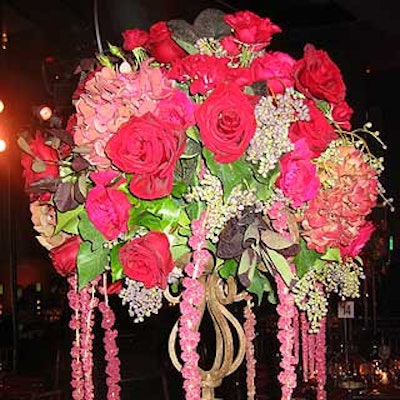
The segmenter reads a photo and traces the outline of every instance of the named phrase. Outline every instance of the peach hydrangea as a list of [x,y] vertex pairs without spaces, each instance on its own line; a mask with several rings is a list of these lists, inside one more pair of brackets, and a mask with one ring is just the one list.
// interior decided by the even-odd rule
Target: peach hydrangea
[[104,149],[109,140],[118,129],[133,116],[141,116],[149,112],[154,112],[159,101],[170,96],[174,92],[171,81],[166,78],[161,68],[151,68],[149,60],[142,64],[139,71],[132,71],[116,70],[106,67],[102,68],[94,74],[93,78],[87,81],[83,92],[76,104],[77,122],[74,132],[74,142],[79,146],[83,156],[92,164],[102,168],[107,168],[111,163],[105,154]]
[[321,183],[321,188],[317,196],[309,202],[302,219],[303,235],[309,248],[324,253],[328,247],[345,247],[357,238],[361,227],[365,224],[367,216],[376,203],[379,190],[378,171],[369,165],[362,152],[352,146],[341,144],[337,146],[331,146],[320,158],[317,162],[318,166],[318,173]]

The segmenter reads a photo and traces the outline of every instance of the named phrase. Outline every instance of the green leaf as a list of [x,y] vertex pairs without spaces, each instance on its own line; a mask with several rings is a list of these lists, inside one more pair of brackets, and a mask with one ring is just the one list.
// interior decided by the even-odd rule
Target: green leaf
[[283,237],[283,236],[276,232],[269,229],[265,229],[261,234],[261,239],[264,244],[269,248],[276,250],[280,250],[288,248],[294,244],[294,242]]
[[182,198],[183,196],[187,191],[187,185],[182,181],[174,181],[172,189],[171,194],[174,198]]
[[176,38],[178,37],[173,36],[172,39],[184,50],[189,54],[196,54],[198,53],[198,49],[193,45],[190,43],[183,40]]
[[269,293],[268,291],[268,295],[267,299],[269,303],[273,304],[277,304],[277,302],[276,293],[274,291],[270,291]]
[[261,304],[264,292],[268,292],[270,290],[271,286],[271,285],[267,277],[259,271],[257,270],[255,273],[251,284],[247,289],[248,292],[256,294],[258,299],[258,305],[260,305]]
[[87,242],[82,242],[80,248],[77,259],[78,279],[78,285],[80,290],[103,272],[108,264],[108,258],[109,250],[103,247],[97,249],[93,252],[91,243]]
[[124,55],[122,53],[121,49],[118,47],[109,43],[108,42],[108,47],[111,54],[119,58],[124,59]]
[[119,257],[119,252],[120,248],[125,244],[121,243],[113,247],[110,252],[110,262],[112,281],[114,282],[123,278],[124,276],[123,266],[120,262]]
[[161,223],[160,218],[148,211],[141,208],[131,210],[130,217],[128,221],[128,227],[131,228],[134,226],[141,226],[146,228],[150,230],[154,230],[161,231]]
[[104,243],[107,241],[101,232],[97,230],[90,220],[88,218],[86,211],[82,211],[79,216],[80,221],[79,222],[79,233],[83,240],[91,243],[92,248],[93,252],[100,248],[104,248]]
[[238,272],[238,277],[243,286],[246,288],[250,286],[253,280],[254,274],[257,268],[259,262],[259,258],[256,252],[251,248],[247,248],[242,254],[239,265]]
[[229,260],[224,260],[224,262],[220,270],[219,269],[219,274],[222,278],[226,279],[231,276],[235,277],[237,273],[238,269],[238,263],[236,260],[232,259],[227,259]]
[[317,106],[325,115],[330,113],[331,109],[331,107],[329,103],[325,101],[321,100],[319,100],[315,102]]
[[175,261],[185,254],[190,253],[190,249],[188,245],[180,244],[179,245],[175,245],[171,246],[171,251],[173,258]]
[[251,168],[249,168],[249,164],[242,158],[230,163],[217,163],[214,158],[214,155],[207,149],[203,149],[203,155],[205,159],[208,168],[209,168],[213,175],[217,176],[221,181],[223,186],[224,192],[224,199],[226,200],[229,196],[232,190],[235,186],[242,185],[245,181],[249,184],[254,181]]
[[280,274],[285,283],[288,287],[292,287],[293,285],[296,280],[294,275],[291,271],[290,266],[286,258],[279,253],[273,250],[267,248],[266,252],[268,255],[278,273]]
[[200,143],[200,136],[198,128],[194,126],[192,126],[186,130],[186,133],[187,137],[194,141],[194,142],[199,143]]
[[341,261],[340,250],[337,248],[328,248],[325,253],[325,254],[321,256],[321,259],[328,261],[334,261],[340,263]]
[[79,234],[78,230],[79,218],[80,215],[83,211],[84,207],[85,206],[81,205],[74,209],[64,212],[57,212],[57,224],[55,229],[54,234],[55,235],[62,231],[73,234]]
[[258,245],[260,241],[260,232],[259,228],[257,224],[252,223],[247,227],[243,237],[243,243],[248,243],[246,242],[252,243],[252,242]]
[[313,250],[309,250],[304,239],[300,239],[300,251],[294,258],[294,263],[296,266],[296,272],[298,277],[301,278],[313,267],[315,263],[320,257],[319,253]]

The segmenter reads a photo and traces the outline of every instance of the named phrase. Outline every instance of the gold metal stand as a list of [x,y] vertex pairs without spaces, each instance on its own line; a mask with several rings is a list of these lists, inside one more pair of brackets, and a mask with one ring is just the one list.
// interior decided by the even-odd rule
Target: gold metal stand
[[[203,284],[205,291],[205,295],[202,304],[200,305],[201,319],[204,317],[204,312],[208,312],[211,318],[215,335],[215,343],[216,345],[214,359],[212,366],[209,370],[204,370],[200,368],[202,393],[202,400],[216,400],[215,395],[215,389],[221,385],[223,379],[238,369],[244,359],[245,353],[245,335],[242,327],[239,322],[227,308],[226,306],[245,299],[246,292],[237,293],[237,285],[232,277],[225,281],[215,274],[212,274],[200,276],[199,281]],[[182,368],[176,352],[176,345],[179,319],[175,324],[171,332],[169,339],[169,353],[172,363],[179,372]],[[237,347],[235,350],[234,339],[234,334],[237,338]],[[201,320],[197,329],[198,330],[201,324]]]

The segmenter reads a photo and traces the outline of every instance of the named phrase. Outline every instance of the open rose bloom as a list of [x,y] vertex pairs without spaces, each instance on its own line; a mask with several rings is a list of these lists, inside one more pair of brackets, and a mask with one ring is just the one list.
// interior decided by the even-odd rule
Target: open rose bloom
[[[227,14],[208,8],[190,23],[179,19],[157,22],[146,31],[134,28],[123,31],[121,47],[112,45],[99,58],[99,64],[86,73],[74,95],[75,110],[65,130],[40,132],[31,140],[22,141],[24,176],[32,204],[33,221],[41,243],[48,248],[57,272],[70,278],[72,307],[78,307],[74,296],[85,296],[88,289],[104,294],[116,293],[133,319],[139,322],[160,310],[165,289],[181,292],[181,342],[186,361],[183,370],[186,399],[197,399],[199,387],[196,348],[198,338],[189,327],[195,325],[203,294],[196,280],[205,265],[222,278],[233,277],[243,290],[260,302],[265,294],[272,300],[274,287],[277,291],[282,364],[279,379],[282,384],[282,397],[289,399],[296,385],[295,373],[298,361],[294,354],[300,320],[304,338],[314,335],[316,366],[311,372],[305,355],[303,369],[318,380],[318,399],[325,398],[324,339],[327,312],[326,299],[331,293],[339,298],[357,298],[363,273],[362,250],[375,228],[370,213],[378,203],[387,204],[379,178],[383,168],[382,159],[371,154],[366,140],[377,138],[370,125],[351,131],[352,110],[346,99],[346,88],[340,69],[325,51],[307,43],[302,57],[296,60],[289,54],[268,49],[275,35],[285,33],[273,22],[248,11]],[[117,375],[110,373],[110,398],[118,398]],[[79,398],[79,390],[83,374],[74,376],[74,397]]]

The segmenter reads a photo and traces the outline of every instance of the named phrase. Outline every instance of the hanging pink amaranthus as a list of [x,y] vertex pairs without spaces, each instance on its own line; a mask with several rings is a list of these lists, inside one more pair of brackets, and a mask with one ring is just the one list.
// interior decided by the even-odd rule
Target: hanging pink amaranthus
[[84,399],[84,382],[83,369],[81,357],[81,346],[82,348],[80,330],[81,326],[80,315],[80,296],[77,287],[77,275],[73,275],[68,278],[68,282],[70,286],[68,293],[69,306],[73,311],[69,325],[70,328],[75,331],[75,338],[72,343],[71,354],[72,359],[71,364],[71,376],[72,396],[74,400],[80,400]]
[[308,330],[309,332],[309,326],[310,326],[306,316],[305,312],[301,312],[300,314],[301,328],[302,354],[303,372],[303,380],[304,382],[308,382],[309,378],[309,372],[310,374],[308,361],[309,355],[309,335]]
[[183,280],[183,284],[184,290],[180,304],[180,308],[181,314],[179,330],[179,339],[182,352],[181,356],[183,361],[182,374],[184,381],[183,386],[186,393],[186,400],[199,400],[201,397],[201,377],[198,366],[199,356],[197,352],[197,347],[200,340],[200,335],[198,331],[198,326],[201,318],[201,314],[198,308],[203,300],[204,294],[204,287],[197,279],[204,271],[209,255],[205,249],[206,241],[206,233],[205,225],[206,215],[204,211],[199,219],[192,222],[192,236],[189,240],[189,245],[193,249],[192,262],[188,263],[185,268],[186,276]]
[[81,355],[84,378],[84,382],[85,400],[90,400],[94,399],[93,368],[93,341],[94,311],[98,304],[98,300],[95,296],[95,287],[99,277],[96,281],[88,285],[84,288],[80,290],[81,318],[81,341],[82,345],[81,350]]
[[115,315],[108,302],[107,276],[103,273],[103,287],[104,301],[99,303],[99,309],[102,314],[102,320],[101,325],[104,330],[104,336],[103,341],[105,349],[106,371],[107,377],[106,381],[107,387],[107,400],[119,400],[121,389],[119,383],[121,378],[120,369],[120,362],[118,355],[119,350],[117,346],[116,339],[118,335],[118,331],[116,329],[112,329],[115,323]]
[[245,319],[244,326],[244,331],[246,338],[246,356],[247,374],[246,378],[247,386],[247,396],[248,400],[254,400],[256,391],[255,389],[256,361],[254,353],[254,346],[253,342],[255,338],[255,331],[256,319],[252,308],[254,304],[252,303],[250,298],[248,298],[246,307],[244,309],[244,315]]
[[321,318],[319,331],[316,334],[316,344],[315,348],[316,352],[315,358],[316,362],[317,378],[317,400],[326,400],[327,394],[325,389],[326,379],[326,317],[322,319]]
[[278,325],[279,332],[277,336],[281,344],[280,347],[281,358],[280,366],[283,370],[278,374],[278,379],[282,385],[281,389],[282,391],[281,400],[291,400],[293,391],[297,384],[296,372],[295,370],[296,366],[295,347],[295,338],[296,334],[294,328],[294,319],[296,315],[295,310],[296,306],[295,305],[294,296],[290,293],[288,288],[280,276],[278,274],[276,278],[279,303],[277,307],[277,311],[279,316]]
[[113,400],[120,399],[120,393],[121,389],[119,385],[120,377],[120,361],[118,357],[118,348],[116,343],[116,339],[118,335],[118,331],[112,328],[115,322],[115,315],[113,311],[109,306],[107,301],[99,303],[99,309],[102,314],[102,320],[101,325],[104,330],[104,336],[103,340],[105,349],[106,371],[107,377],[106,381],[107,385],[107,400]]

